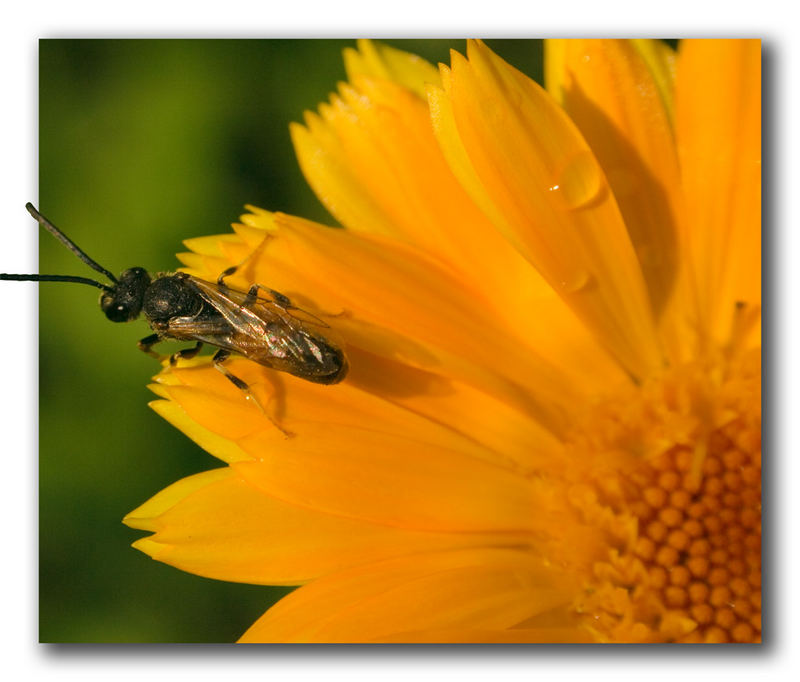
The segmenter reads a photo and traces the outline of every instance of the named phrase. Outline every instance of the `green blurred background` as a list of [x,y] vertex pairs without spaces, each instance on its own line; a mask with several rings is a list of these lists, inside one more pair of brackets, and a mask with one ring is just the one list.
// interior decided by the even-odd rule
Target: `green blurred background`
[[[345,76],[340,53],[352,40],[42,40],[39,44],[40,88],[39,118],[40,210],[112,273],[137,264],[153,271],[175,269],[184,238],[227,231],[247,202],[333,224],[304,181],[293,154],[287,126],[323,100]],[[107,322],[97,306],[98,291],[77,284],[40,285],[40,640],[44,642],[231,642],[289,589],[226,583],[194,576],[159,563],[129,546],[141,533],[121,525],[122,517],[161,489],[182,477],[221,465],[146,407],[154,396],[144,387],[160,366],[136,348],[136,341],[149,333],[145,321],[120,326]],[[538,41],[490,40],[487,44],[511,63],[541,81],[541,45]],[[40,237],[40,273],[94,275],[44,232]],[[449,62],[449,49],[464,51],[464,40],[384,40],[435,62]],[[20,197],[20,223],[36,228],[21,206],[31,197]]]

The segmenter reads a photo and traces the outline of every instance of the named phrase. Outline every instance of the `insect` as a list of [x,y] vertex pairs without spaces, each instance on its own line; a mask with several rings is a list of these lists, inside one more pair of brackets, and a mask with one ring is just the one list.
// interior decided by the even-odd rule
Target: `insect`
[[225,269],[214,284],[182,272],[159,273],[152,277],[141,267],[127,268],[118,278],[93,260],[30,203],[25,208],[46,229],[81,260],[110,281],[109,285],[84,277],[64,275],[18,274],[0,274],[0,280],[74,282],[101,288],[100,306],[108,319],[114,322],[129,322],[143,314],[154,333],[138,341],[138,348],[155,357],[161,357],[151,349],[165,339],[195,341],[194,347],[178,351],[170,356],[171,363],[194,357],[206,343],[218,349],[212,359],[213,365],[258,405],[245,382],[231,373],[222,363],[234,352],[261,365],[319,384],[335,384],[347,375],[348,365],[344,352],[320,331],[329,328],[325,322],[293,305],[287,296],[255,283],[246,293],[228,287],[223,280],[235,273],[241,265]]

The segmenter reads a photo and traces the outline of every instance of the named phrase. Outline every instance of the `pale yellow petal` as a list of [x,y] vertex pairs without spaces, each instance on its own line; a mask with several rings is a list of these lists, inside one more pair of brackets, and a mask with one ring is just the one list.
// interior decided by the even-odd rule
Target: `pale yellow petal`
[[663,40],[645,39],[633,39],[632,43],[644,60],[655,82],[670,121],[674,118],[674,89],[677,61],[677,52]]
[[157,526],[155,519],[181,501],[196,492],[219,481],[227,480],[232,475],[228,468],[221,468],[200,473],[177,481],[155,495],[136,509],[125,516],[124,523],[130,527],[142,530],[155,531]]
[[566,61],[567,44],[571,41],[564,39],[546,39],[544,42],[544,82],[547,89],[550,94],[558,103],[563,105],[564,91],[565,84],[567,80]]
[[433,65],[417,55],[371,40],[362,39],[357,41],[357,49],[347,48],[343,51],[346,72],[350,81],[362,75],[393,81],[407,88],[420,97],[424,97],[427,83],[438,83],[438,71]]
[[354,565],[445,548],[460,548],[484,544],[487,540],[479,534],[465,534],[413,532],[322,513],[270,497],[243,480],[231,469],[225,468],[191,476],[170,486],[127,516],[124,522],[133,527],[150,531],[154,534],[138,540],[132,545],[155,559],[195,574],[216,579],[257,584],[295,585]]
[[[233,440],[220,436],[204,426],[199,422],[190,418],[177,402],[169,400],[157,400],[149,403],[150,407],[165,420],[188,436],[202,448],[212,455],[227,463],[249,459],[252,457],[240,449]],[[159,387],[163,395],[170,395],[167,391]]]

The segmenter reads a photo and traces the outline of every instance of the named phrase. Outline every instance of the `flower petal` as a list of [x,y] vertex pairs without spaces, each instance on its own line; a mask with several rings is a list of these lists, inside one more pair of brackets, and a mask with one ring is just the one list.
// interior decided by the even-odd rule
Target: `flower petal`
[[[433,136],[428,108],[403,88],[375,77],[383,75],[381,68],[362,66],[349,72],[354,85],[343,87],[331,106],[321,106],[321,116],[310,114],[306,116],[307,127],[294,125],[291,130],[300,162],[309,183],[332,214],[350,230],[393,236],[420,246],[456,273],[462,281],[475,283],[483,297],[480,305],[491,308],[504,323],[506,333],[533,349],[541,349],[550,362],[574,380],[569,383],[588,385],[595,381],[598,388],[623,380],[612,361],[554,292],[496,229],[456,181]],[[366,43],[363,59],[371,62],[373,56]],[[428,102],[436,107],[435,97]]]
[[190,272],[211,280],[230,263],[238,263],[250,256],[246,266],[228,280],[232,286],[246,289],[254,281],[263,281],[257,273],[268,273],[269,285],[289,296],[298,306],[325,317],[347,345],[473,385],[505,401],[525,413],[532,415],[555,434],[565,430],[565,414],[581,401],[563,375],[531,349],[505,334],[505,324],[487,302],[492,293],[467,289],[464,282],[420,251],[386,238],[326,228],[294,217],[262,211],[242,217],[249,226],[266,230],[263,247],[253,252],[244,243],[237,251],[230,247],[227,259],[203,256]]
[[661,358],[643,276],[618,209],[599,164],[572,123],[539,86],[494,55],[480,43],[468,43],[469,62],[454,54],[450,81],[453,121],[434,121],[436,126],[455,127],[487,198],[475,200],[481,206],[491,201],[504,218],[497,226],[543,276],[625,368],[636,376],[661,365]]
[[334,443],[344,452],[351,451],[348,428],[359,427],[403,439],[410,433],[431,446],[460,451],[464,456],[476,458],[512,471],[528,472],[551,465],[561,445],[533,421],[503,403],[465,385],[444,380],[437,376],[361,352],[351,356],[353,367],[347,381],[334,387],[322,386],[274,372],[238,357],[227,362],[228,369],[247,384],[266,412],[248,403],[245,395],[213,368],[206,357],[166,369],[156,377],[159,395],[167,401],[155,401],[154,408],[212,454],[227,462],[259,459],[258,446],[270,452],[286,439],[273,423],[277,421],[286,432],[307,436],[320,431],[325,442]]
[[439,82],[439,74],[437,68],[417,55],[403,51],[375,41],[360,39],[357,43],[357,49],[347,48],[343,51],[346,72],[349,80],[353,81],[360,75],[375,77],[395,82],[411,90],[424,99],[426,84]]
[[[350,348],[351,368],[347,383],[378,399],[388,401],[421,416],[445,429],[462,435],[485,448],[484,452],[491,453],[491,461],[504,466],[513,463],[519,470],[528,471],[544,467],[561,448],[560,442],[537,422],[494,397],[465,383],[446,379],[432,373],[410,367],[404,364],[357,349]],[[474,449],[462,446],[463,451],[479,455]],[[312,402],[305,400],[302,404],[311,406]]]
[[[571,385],[579,386],[590,396],[596,395],[611,385],[621,384],[627,379],[620,367],[606,351],[597,343],[596,339],[538,272],[527,273],[524,279],[513,275],[511,270],[505,269],[494,277],[489,277],[495,296],[510,322],[507,329],[509,335],[522,339],[524,344],[534,349],[568,378]],[[444,89],[429,87],[428,96],[437,140],[452,169],[462,184],[495,226],[506,225],[500,232],[509,233],[512,229],[487,195],[461,142],[452,112],[452,104],[449,96],[451,72],[441,65]],[[512,293],[497,287],[497,282],[507,282],[516,290]],[[487,244],[487,250],[498,247]]]
[[153,520],[185,498],[202,489],[219,481],[226,480],[232,475],[227,467],[203,472],[177,481],[155,495],[135,510],[125,516],[124,523],[130,527],[142,530],[153,531],[157,530],[157,525]]
[[[664,40],[644,39],[634,39],[629,41],[632,47],[644,61],[657,88],[670,121],[673,117],[674,107],[674,86],[677,58],[676,52]],[[569,78],[567,67],[568,51],[572,49],[570,43],[585,42],[578,39],[546,39],[545,44],[545,83],[548,91],[560,104],[564,105],[564,90]]]
[[648,287],[651,302],[657,314],[663,310],[672,292],[678,269],[678,217],[680,213],[680,178],[672,129],[655,81],[643,60],[630,42],[615,40],[568,40],[564,52],[564,69],[567,77],[563,87],[563,106],[582,133],[601,165],[621,211]]
[[485,538],[479,534],[462,534],[411,532],[321,513],[277,500],[259,491],[227,467],[191,476],[170,486],[123,519],[129,526],[155,532],[132,545],[155,559],[192,573],[216,579],[256,584],[297,585],[319,576],[354,565],[401,555],[410,555],[434,549],[466,547],[485,543]]
[[[474,299],[470,304],[477,315],[495,316],[491,334],[483,334],[487,350],[494,348],[494,339],[503,337],[527,355],[526,363],[540,357],[543,364],[557,373],[556,381],[562,392],[574,390],[593,400],[609,387],[626,382],[627,378],[613,358],[603,349],[574,314],[533,269],[511,249],[511,255],[524,266],[522,270],[516,270],[507,262],[490,260],[500,271],[484,280],[478,276],[479,267],[470,276],[462,275],[458,296],[464,297],[467,283],[475,284]],[[254,282],[266,283],[285,292],[296,291],[316,294],[318,286],[331,287],[315,283],[312,271],[303,271],[303,254],[293,250],[286,282],[277,282],[277,272],[285,267],[270,259],[269,244],[284,234],[279,225],[288,222],[310,226],[308,238],[313,239],[315,229],[326,232],[331,229],[280,214],[273,214],[255,207],[247,207],[254,213],[241,218],[249,224],[234,224],[239,240],[226,239],[231,235],[220,235],[220,244],[202,244],[202,253],[182,253],[178,255],[191,274],[213,282],[225,268],[245,262],[238,275],[226,280],[235,286],[247,288]],[[385,337],[386,347],[394,345],[396,352],[403,348],[407,353],[422,352],[422,358],[429,355],[398,337]],[[284,252],[272,248],[274,259],[285,259]],[[383,332],[373,326],[368,330],[377,338]],[[335,318],[330,322],[335,328],[347,319]],[[390,240],[387,247],[391,250],[403,247]],[[440,265],[434,264],[433,276],[442,271]],[[501,239],[502,250],[509,251],[508,243]],[[421,254],[415,251],[412,258],[420,260]],[[358,290],[370,290],[364,283]],[[404,246],[399,256],[409,252]],[[487,250],[495,249],[486,241]],[[449,271],[446,276],[452,282]]]
[[726,341],[741,303],[751,307],[761,306],[761,73],[760,40],[685,40],[680,45],[676,91],[676,132],[690,232],[689,249],[685,256],[691,264],[700,310],[699,322],[708,340]]
[[[363,427],[338,426],[321,429],[306,428],[301,437],[287,439],[278,444],[250,438],[241,445],[247,451],[265,453],[259,462],[237,462],[231,467],[254,487],[272,497],[325,512],[406,529],[457,533],[478,532],[497,535],[496,545],[507,540],[504,536],[512,532],[522,536],[532,528],[530,511],[535,505],[533,489],[522,476],[459,452],[433,446],[419,439],[411,430],[405,439]],[[335,432],[330,439],[323,436],[329,431]]]
[[[256,432],[275,428],[268,416],[259,411],[257,407],[249,405],[245,395],[209,364],[209,358],[203,357],[181,365],[181,369],[173,372],[165,371],[155,377],[156,385],[155,392],[168,401],[154,401],[151,405],[156,412],[180,429],[214,456],[226,462],[237,461],[250,458],[235,444],[238,440]],[[187,387],[181,380],[185,376],[198,377],[202,376],[205,381],[196,388]],[[201,369],[209,370],[200,374]]]
[[370,641],[385,643],[544,643],[591,643],[596,641],[587,630],[576,627],[572,628],[566,627],[554,628],[516,628],[501,630],[484,630],[466,629],[444,630],[423,630],[419,631],[394,633]]
[[569,601],[575,586],[570,581],[544,565],[542,560],[528,553],[502,549],[469,549],[402,557],[375,564],[362,565],[324,577],[292,593],[275,605],[242,636],[241,642],[361,642],[381,640],[397,634],[422,630],[493,630],[504,629]]
[[321,115],[307,114],[305,127],[294,124],[291,129],[299,161],[309,183],[330,212],[351,231],[390,236],[421,248],[465,280],[482,287],[492,282],[492,299],[485,302],[489,307],[500,301],[499,313],[509,310],[515,321],[519,319],[529,291],[535,289],[537,277],[529,265],[507,242],[474,204],[454,177],[435,141],[426,103],[402,87],[387,81],[359,76],[352,85],[343,85],[330,106],[321,107]]
[[[170,400],[156,400],[149,403],[150,407],[169,423],[184,433],[210,454],[228,463],[243,460],[251,458],[239,448],[234,441],[226,437],[221,436],[204,426],[199,422],[191,419],[178,403]],[[216,422],[222,415],[215,415],[214,422]]]
[[[672,120],[675,107],[675,69],[677,61],[677,55],[673,49],[662,40],[636,39],[628,41],[644,61],[656,85],[668,117]],[[582,42],[578,40],[546,39],[544,44],[545,83],[548,91],[560,105],[564,103],[564,89],[567,79],[566,60],[570,42]]]
[[670,121],[674,119],[674,86],[676,73],[677,57],[675,50],[662,40],[644,39],[635,39],[631,41],[634,47],[644,60],[655,82]]

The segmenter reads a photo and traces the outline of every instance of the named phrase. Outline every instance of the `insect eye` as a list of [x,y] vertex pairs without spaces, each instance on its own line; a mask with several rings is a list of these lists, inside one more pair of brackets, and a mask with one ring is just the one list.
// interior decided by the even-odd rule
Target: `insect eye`
[[140,313],[145,290],[150,282],[149,275],[141,268],[132,268],[123,272],[113,289],[102,294],[100,300],[101,308],[109,320],[116,322],[126,322],[135,319]]
[[114,322],[126,322],[132,319],[131,310],[113,295],[104,294],[101,298],[101,307],[107,318]]

